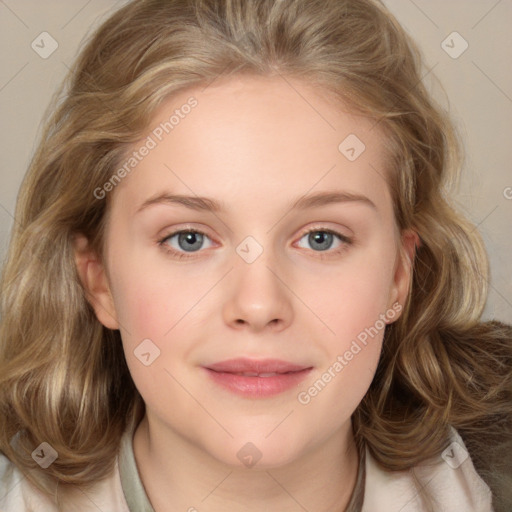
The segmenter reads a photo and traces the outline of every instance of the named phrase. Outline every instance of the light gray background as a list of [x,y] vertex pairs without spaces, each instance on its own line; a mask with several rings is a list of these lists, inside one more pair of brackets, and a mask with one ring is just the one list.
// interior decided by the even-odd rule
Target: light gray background
[[[440,101],[449,106],[466,147],[466,162],[460,187],[455,197],[459,207],[477,226],[485,241],[490,257],[492,274],[489,299],[484,316],[512,323],[512,98],[512,0],[384,0],[405,28],[419,44],[425,57],[426,65],[424,81]],[[4,257],[10,230],[15,221],[13,215],[16,197],[23,176],[38,139],[44,111],[52,95],[74,59],[86,35],[112,12],[122,6],[127,1],[85,0],[0,0],[0,39],[1,43],[0,96],[2,127],[0,141],[2,158],[0,176],[0,257]],[[46,59],[41,58],[30,45],[43,32],[48,32],[58,43],[58,49]],[[470,45],[458,58],[451,58],[440,45],[454,30]],[[464,42],[456,37],[447,39],[447,44],[454,47],[451,52],[459,50]],[[435,74],[446,91],[446,101],[442,90],[433,79]]]

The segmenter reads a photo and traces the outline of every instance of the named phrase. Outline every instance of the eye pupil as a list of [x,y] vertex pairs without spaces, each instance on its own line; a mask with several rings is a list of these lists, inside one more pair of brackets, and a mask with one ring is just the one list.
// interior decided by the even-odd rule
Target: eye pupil
[[316,247],[320,250],[325,250],[329,248],[332,243],[333,235],[330,233],[323,231],[312,232],[309,236],[311,245],[318,244],[322,247]]
[[[202,243],[202,237],[201,233],[189,232],[179,234],[179,239],[178,243],[183,250],[190,252],[201,247]],[[183,247],[181,242],[186,242],[186,243]]]

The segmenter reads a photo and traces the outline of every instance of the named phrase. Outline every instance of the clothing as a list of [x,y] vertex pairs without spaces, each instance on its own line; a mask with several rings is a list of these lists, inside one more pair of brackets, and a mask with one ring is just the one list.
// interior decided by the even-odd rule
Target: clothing
[[[451,444],[445,452],[434,460],[425,462],[414,468],[421,486],[426,487],[437,501],[435,512],[493,512],[490,489],[476,472],[460,435],[452,427],[451,432]],[[137,469],[132,443],[134,431],[126,431],[123,435],[113,471],[109,477],[98,483],[89,492],[78,492],[72,508],[65,508],[67,512],[154,512],[146,494]],[[353,495],[348,511],[353,512],[422,512],[426,510],[421,503],[412,479],[411,471],[388,472],[381,469],[371,455],[368,448],[364,446],[364,456],[360,458],[358,478],[364,486],[364,500],[361,511]],[[57,507],[38,491],[4,455],[0,453],[0,512],[57,512]]]

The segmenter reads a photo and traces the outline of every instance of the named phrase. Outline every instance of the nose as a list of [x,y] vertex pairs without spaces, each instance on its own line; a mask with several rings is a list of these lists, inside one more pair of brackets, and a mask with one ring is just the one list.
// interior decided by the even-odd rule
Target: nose
[[249,263],[241,259],[235,262],[235,266],[231,272],[228,286],[227,297],[223,305],[223,315],[225,323],[234,329],[241,330],[245,329],[255,333],[267,329],[279,331],[287,328],[292,321],[293,311],[291,299],[293,294],[286,282],[286,276],[280,272],[270,254],[265,251],[256,261]]

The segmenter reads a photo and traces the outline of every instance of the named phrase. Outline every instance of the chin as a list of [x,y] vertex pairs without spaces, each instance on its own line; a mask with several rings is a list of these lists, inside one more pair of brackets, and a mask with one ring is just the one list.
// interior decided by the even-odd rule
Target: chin
[[[273,432],[267,439],[268,431],[263,434],[250,436],[246,435],[237,436],[221,446],[216,448],[211,452],[214,457],[222,463],[238,469],[242,468],[267,470],[282,467],[295,461],[299,458],[305,447],[297,445],[296,440],[284,430],[280,436]],[[221,448],[220,452],[217,448]]]

